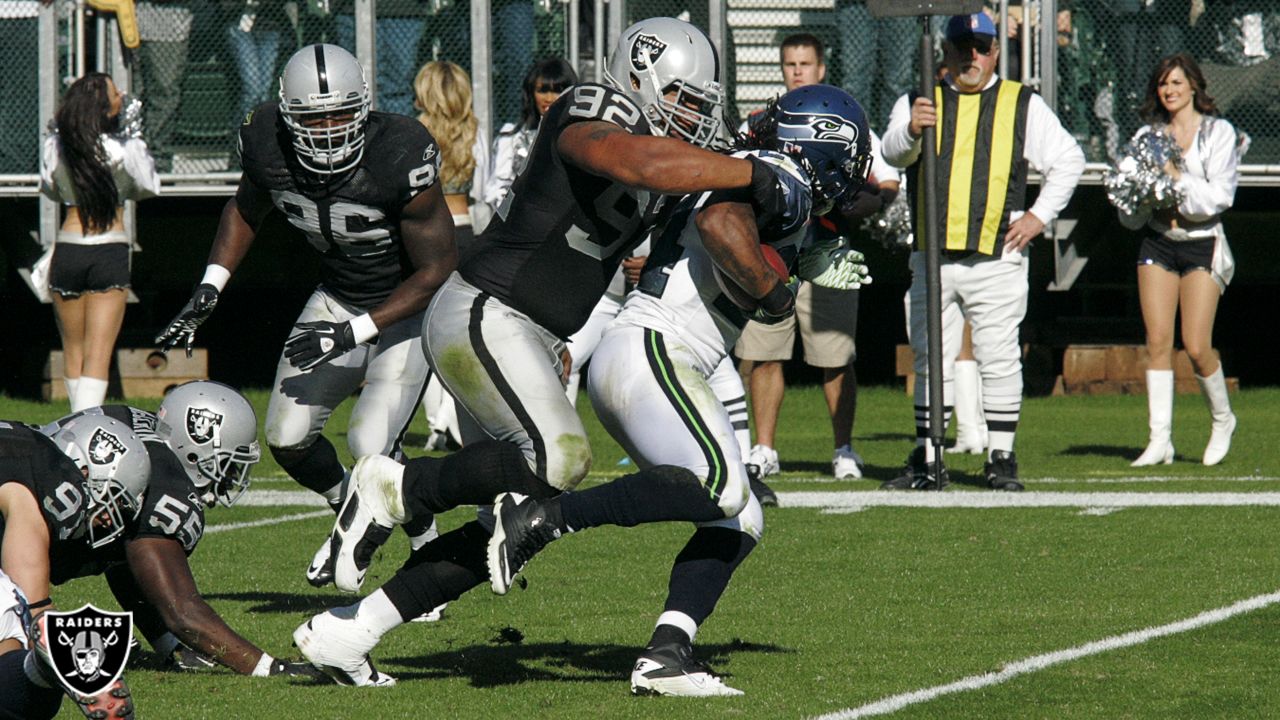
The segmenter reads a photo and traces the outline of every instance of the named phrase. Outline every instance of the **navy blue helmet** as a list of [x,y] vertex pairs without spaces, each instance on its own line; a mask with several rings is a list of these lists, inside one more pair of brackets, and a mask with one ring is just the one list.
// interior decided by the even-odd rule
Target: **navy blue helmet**
[[870,132],[863,109],[847,92],[829,85],[808,85],[791,90],[771,103],[765,110],[751,119],[747,143],[752,146],[773,149],[795,157],[810,176],[815,214],[822,214],[831,208],[837,198],[849,188],[856,189],[866,182],[871,162]]

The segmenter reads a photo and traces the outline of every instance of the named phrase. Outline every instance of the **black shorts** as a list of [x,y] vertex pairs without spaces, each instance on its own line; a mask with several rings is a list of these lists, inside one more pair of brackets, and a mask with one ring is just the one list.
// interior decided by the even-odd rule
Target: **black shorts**
[[1148,236],[1142,242],[1137,261],[1140,266],[1154,264],[1180,276],[1196,270],[1212,271],[1212,262],[1216,239],[1210,238],[1199,240],[1175,241],[1159,236]]
[[86,292],[99,292],[120,288],[126,289],[130,287],[130,244],[114,242],[100,245],[81,245],[66,243],[57,243],[51,260],[49,282],[49,290],[65,298],[75,298]]

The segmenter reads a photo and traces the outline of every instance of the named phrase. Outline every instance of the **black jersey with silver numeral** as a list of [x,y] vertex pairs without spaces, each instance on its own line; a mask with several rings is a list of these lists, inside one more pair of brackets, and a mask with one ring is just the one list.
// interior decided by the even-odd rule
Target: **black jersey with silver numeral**
[[[58,555],[69,557],[90,550],[85,535],[88,492],[83,474],[74,461],[60,451],[53,441],[35,429],[18,422],[0,420],[0,483],[17,482],[29,489],[39,505],[49,532],[51,561]],[[0,515],[0,547],[3,543],[5,520]]]
[[636,104],[617,91],[601,85],[582,84],[565,92],[545,114],[526,168],[516,180],[491,223],[473,244],[473,250],[459,270],[466,281],[531,317],[537,323],[565,339],[582,326],[605,291],[619,264],[641,241],[656,222],[662,196],[632,189],[564,162],[556,147],[563,130],[578,121],[603,121],[613,123],[634,134],[649,135],[649,128]]
[[[128,425],[144,443],[150,459],[151,474],[138,516],[131,521],[123,534],[104,546],[94,549],[82,541],[77,544],[54,548],[51,553],[51,582],[58,584],[74,578],[100,574],[110,566],[125,561],[124,547],[127,542],[144,537],[171,539],[182,545],[184,552],[189,555],[194,551],[204,532],[204,507],[195,488],[177,456],[157,431],[157,417],[150,412],[122,405],[113,405],[90,409],[84,412],[105,415]],[[60,425],[79,414],[59,420]]]
[[424,126],[414,118],[372,111],[366,126],[363,157],[355,169],[327,179],[303,169],[297,161],[290,134],[274,102],[268,102],[249,113],[240,129],[240,149],[244,177],[253,186],[246,189],[244,181],[236,196],[238,204],[251,214],[261,192],[269,193],[270,200],[322,256],[323,270],[322,284],[335,298],[361,312],[382,303],[413,268],[403,250],[399,229],[401,211],[415,196],[438,182],[440,158],[438,145]]

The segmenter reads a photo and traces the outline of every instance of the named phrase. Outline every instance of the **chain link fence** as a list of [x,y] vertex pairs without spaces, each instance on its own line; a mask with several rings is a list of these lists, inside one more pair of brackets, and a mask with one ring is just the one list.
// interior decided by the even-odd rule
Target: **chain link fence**
[[[806,31],[826,44],[827,82],[846,88],[865,105],[874,129],[883,130],[894,100],[916,84],[917,20],[871,18],[863,0],[610,0],[489,0],[487,52],[475,53],[471,3],[460,0],[377,0],[372,32],[377,109],[415,115],[412,81],[420,65],[433,59],[450,60],[472,73],[473,57],[488,58],[490,129],[519,116],[521,80],[534,60],[580,48],[577,63],[585,80],[593,78],[597,33],[608,47],[622,27],[648,16],[681,16],[704,30],[721,46],[729,118],[733,123],[783,91],[777,47],[786,36]],[[1280,164],[1280,3],[1275,0],[1059,0],[1009,5],[1005,73],[1043,90],[1093,162],[1105,162],[1137,127],[1147,76],[1160,56],[1184,49],[1199,60],[1221,113],[1253,138],[1248,165]],[[178,177],[236,171],[235,128],[249,108],[275,97],[281,65],[301,46],[324,40],[357,51],[356,0],[147,0],[136,4],[141,46],[126,54],[133,93],[144,99],[146,135],[163,172]],[[0,173],[7,187],[30,183],[37,166],[39,134],[37,105],[38,3],[33,0],[0,0],[0,72],[8,96],[0,111]],[[55,2],[59,91],[83,68],[101,67],[104,28],[72,0]],[[1036,20],[1041,9],[1055,12],[1051,34]],[[992,3],[993,15],[1002,16],[1000,3]]]

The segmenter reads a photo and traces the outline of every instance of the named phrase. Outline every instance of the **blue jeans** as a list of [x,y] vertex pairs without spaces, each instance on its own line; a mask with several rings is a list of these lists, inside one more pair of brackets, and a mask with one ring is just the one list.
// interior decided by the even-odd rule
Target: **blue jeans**
[[271,98],[276,85],[276,65],[280,48],[281,32],[275,31],[242,32],[237,24],[227,26],[227,38],[237,65],[240,83],[240,93],[235,122],[241,121],[251,109]]
[[862,1],[845,1],[837,3],[837,26],[841,31],[839,54],[840,80],[843,86],[863,107],[871,127],[883,133],[893,106],[899,97],[912,89],[919,44],[918,20],[908,17],[873,18]]
[[[376,19],[377,65],[377,107],[380,111],[415,116],[413,80],[418,68],[418,50],[424,26],[423,18],[408,18],[388,17]],[[355,53],[355,21],[353,15],[337,15],[335,23],[337,44]]]

